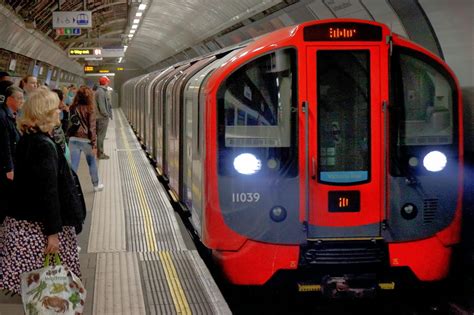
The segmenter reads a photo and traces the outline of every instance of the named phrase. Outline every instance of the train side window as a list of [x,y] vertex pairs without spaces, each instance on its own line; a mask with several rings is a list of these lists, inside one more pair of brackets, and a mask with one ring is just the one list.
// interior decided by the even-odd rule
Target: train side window
[[296,133],[297,93],[296,50],[287,48],[274,51],[251,61],[232,73],[221,85],[218,92],[218,100],[219,148],[221,152],[221,172],[225,173],[229,163],[223,161],[229,156],[233,156],[241,152],[253,152],[259,156],[262,161],[272,160],[271,165],[277,165],[289,176],[294,175],[296,171],[295,161]]
[[202,87],[205,86],[208,79],[215,70],[216,69],[212,69],[206,74],[199,87],[198,99],[197,106],[197,110],[196,129],[195,133],[197,138],[197,142],[196,143],[197,147],[196,150],[197,154],[197,158],[201,158],[201,151],[203,140],[204,135],[201,127],[203,123],[203,117],[205,102],[205,96],[203,92]]

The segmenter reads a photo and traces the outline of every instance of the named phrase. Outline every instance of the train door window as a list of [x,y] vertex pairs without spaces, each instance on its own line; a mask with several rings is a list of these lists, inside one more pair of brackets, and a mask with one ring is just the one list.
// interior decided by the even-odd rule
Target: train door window
[[350,184],[369,181],[370,149],[369,129],[370,125],[369,117],[370,109],[370,71],[369,67],[370,55],[368,51],[361,50],[347,51],[333,51],[323,50],[317,52],[317,67],[318,119],[318,170],[320,182],[343,184]]
[[[454,112],[455,96],[455,86],[451,76],[434,61],[414,51],[400,47],[394,49],[394,55],[392,65],[392,105],[390,127],[391,125],[391,142],[397,144],[391,154],[392,158],[391,169],[392,174],[399,175],[407,169],[410,157],[420,157],[423,150],[430,150],[435,147],[444,152],[448,151],[457,152],[455,137],[457,118]],[[412,166],[410,171],[416,171],[416,168]]]
[[294,176],[297,170],[296,153],[296,130],[297,96],[296,49],[281,49],[262,56],[244,65],[228,77],[220,87],[218,93],[219,170],[221,174],[231,174],[228,172],[235,172],[231,162],[239,153],[250,153],[256,155],[268,172],[282,171],[287,176]]

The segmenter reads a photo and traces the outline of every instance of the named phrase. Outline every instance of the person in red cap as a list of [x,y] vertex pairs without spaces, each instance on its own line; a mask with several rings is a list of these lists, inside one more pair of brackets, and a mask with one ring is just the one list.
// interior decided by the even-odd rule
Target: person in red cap
[[109,156],[104,153],[104,141],[109,121],[112,117],[111,102],[108,95],[107,87],[110,81],[108,77],[103,76],[99,78],[99,82],[100,86],[96,89],[95,96],[97,109],[96,114],[97,114],[96,119],[97,143],[97,155],[98,159],[109,159]]

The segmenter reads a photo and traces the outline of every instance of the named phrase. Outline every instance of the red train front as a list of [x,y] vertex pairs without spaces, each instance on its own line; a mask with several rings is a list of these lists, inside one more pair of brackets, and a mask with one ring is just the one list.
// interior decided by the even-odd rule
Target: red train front
[[279,270],[303,269],[324,275],[325,284],[348,280],[340,277],[358,270],[366,274],[393,267],[402,267],[424,282],[443,279],[448,273],[453,245],[459,242],[462,186],[462,107],[458,83],[454,75],[444,62],[426,50],[394,34],[384,25],[369,21],[339,19],[308,23],[280,30],[262,37],[239,51],[236,55],[213,72],[203,86],[205,142],[202,230],[202,242],[210,249],[230,281],[237,284],[264,284]]
[[391,270],[403,270],[423,281],[435,281],[447,277],[454,244],[459,243],[461,215],[463,151],[461,94],[455,76],[443,61],[428,51],[394,34],[383,24],[360,20],[337,19],[311,22],[283,29],[261,37],[248,44],[180,63],[128,81],[124,86],[124,110],[163,177],[168,180],[175,199],[189,210],[191,222],[204,245],[210,249],[226,276],[232,283],[262,285],[281,270],[304,271],[304,279],[318,284],[313,289],[361,292],[354,283],[363,283],[370,291],[389,275]]

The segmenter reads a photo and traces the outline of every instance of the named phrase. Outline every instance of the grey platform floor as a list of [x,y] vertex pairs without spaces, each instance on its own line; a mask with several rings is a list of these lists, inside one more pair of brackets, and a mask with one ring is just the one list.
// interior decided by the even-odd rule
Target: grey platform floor
[[[86,200],[88,212],[84,230],[79,236],[82,278],[88,292],[85,314],[231,314],[228,306],[194,247],[179,218],[175,214],[163,189],[120,110],[115,110],[115,118],[109,125],[105,147],[106,153],[110,155],[110,160],[99,160],[99,176],[106,186],[102,192],[94,193],[89,177],[87,165],[83,157],[78,172]],[[0,315],[12,315],[23,314],[21,299],[17,297],[0,296]]]

